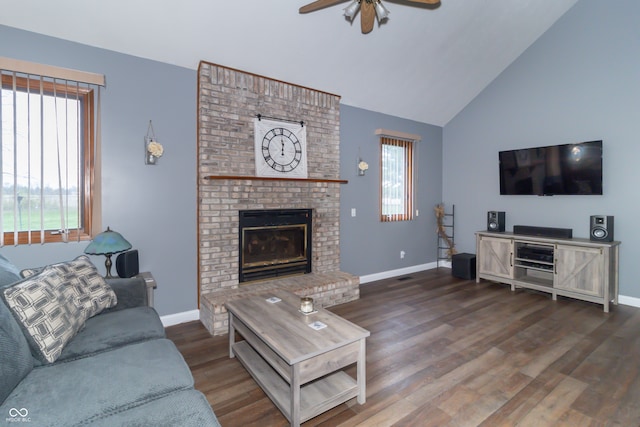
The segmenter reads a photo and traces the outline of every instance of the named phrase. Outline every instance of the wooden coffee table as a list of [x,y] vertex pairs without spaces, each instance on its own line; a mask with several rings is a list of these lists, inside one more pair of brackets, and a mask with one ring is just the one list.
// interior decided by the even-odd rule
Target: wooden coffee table
[[[365,340],[370,332],[324,309],[317,309],[317,313],[305,315],[300,312],[300,297],[285,291],[275,291],[270,293],[227,302],[226,307],[229,314],[229,357],[238,359],[293,426],[295,426],[355,397],[360,404],[364,404],[366,399],[365,376]],[[357,366],[355,379],[342,370],[355,362]],[[236,332],[243,337],[244,341],[235,341]],[[275,302],[268,301],[274,297],[281,301]]]

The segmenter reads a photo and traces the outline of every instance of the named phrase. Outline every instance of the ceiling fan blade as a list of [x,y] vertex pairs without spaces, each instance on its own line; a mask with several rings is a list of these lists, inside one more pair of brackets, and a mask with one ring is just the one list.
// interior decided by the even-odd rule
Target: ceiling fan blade
[[436,4],[440,3],[440,0],[407,0],[407,1],[416,3],[431,4]]
[[298,13],[307,13],[311,12],[331,6],[345,1],[347,0],[317,0],[300,8]]
[[361,30],[363,34],[367,34],[373,30],[375,19],[375,9],[374,4],[366,1],[361,1],[361,11],[360,9],[361,16]]

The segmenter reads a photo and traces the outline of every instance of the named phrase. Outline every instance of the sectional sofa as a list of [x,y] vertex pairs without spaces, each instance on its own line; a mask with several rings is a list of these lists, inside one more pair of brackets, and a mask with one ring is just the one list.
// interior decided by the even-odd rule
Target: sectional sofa
[[0,424],[28,422],[38,426],[214,426],[220,425],[204,395],[195,389],[191,372],[173,343],[166,338],[160,318],[153,308],[147,306],[146,284],[139,278],[104,280],[87,257],[82,256],[70,261],[31,270],[19,270],[0,254]]

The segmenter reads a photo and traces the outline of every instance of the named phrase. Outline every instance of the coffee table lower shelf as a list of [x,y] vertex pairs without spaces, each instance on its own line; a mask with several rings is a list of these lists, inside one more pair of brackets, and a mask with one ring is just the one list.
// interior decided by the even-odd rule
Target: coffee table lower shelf
[[[300,422],[306,421],[338,405],[358,396],[358,385],[355,379],[343,371],[338,371],[300,386]],[[245,341],[239,341],[232,346],[234,354],[264,391],[291,423],[291,406],[292,390],[288,382],[283,378]]]

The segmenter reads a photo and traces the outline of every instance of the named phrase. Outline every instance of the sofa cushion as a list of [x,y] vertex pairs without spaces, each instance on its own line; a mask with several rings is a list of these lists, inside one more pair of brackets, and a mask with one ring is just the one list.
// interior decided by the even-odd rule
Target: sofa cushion
[[0,407],[0,414],[6,414],[10,408],[27,408],[32,425],[43,426],[67,426],[84,425],[88,420],[97,419],[155,400],[175,391],[193,387],[193,378],[187,365],[173,343],[165,338],[133,344],[85,358],[34,368],[16,387]]
[[75,303],[74,293],[64,276],[60,276],[55,269],[47,267],[39,273],[4,289],[0,295],[22,329],[31,347],[32,352],[38,360],[49,363],[54,362],[61,353],[63,348],[83,326],[85,318],[81,307]]
[[[33,367],[33,360],[28,343],[13,315],[0,297],[0,403],[4,400],[18,383],[30,372]],[[0,293],[6,287],[20,280],[18,268],[5,258],[4,256],[0,255]]]
[[1,289],[20,280],[20,274],[19,269],[4,257],[0,253],[0,289]]
[[[81,255],[73,260],[49,265],[48,267],[58,272],[61,276],[65,278],[69,285],[74,287],[74,291],[76,295],[77,302],[83,306],[86,311],[85,316],[85,320],[99,313],[105,309],[117,305],[117,297],[113,290],[107,283],[87,256]],[[42,268],[23,269],[20,273],[23,277],[29,277],[43,270]]]
[[147,306],[148,302],[147,285],[144,279],[140,277],[133,277],[131,278],[116,278],[106,279],[106,281],[116,294],[118,302],[116,306],[105,310],[103,312],[107,312],[120,310],[134,307]]
[[91,420],[84,425],[95,427],[125,426],[130,427],[146,427],[150,426],[159,427],[220,427],[220,424],[204,395],[196,390],[190,389],[175,392],[156,400],[115,413]]
[[[30,372],[33,367],[33,360],[28,343],[19,326],[14,319],[12,314],[3,301],[0,301],[0,403],[6,399],[9,394],[24,377]],[[4,413],[0,413],[0,417],[4,416]]]
[[150,307],[144,306],[112,312],[103,313],[86,321],[85,326],[63,350],[57,362],[67,361],[120,347],[132,343],[153,339],[164,338],[166,333],[159,317],[154,309]]

